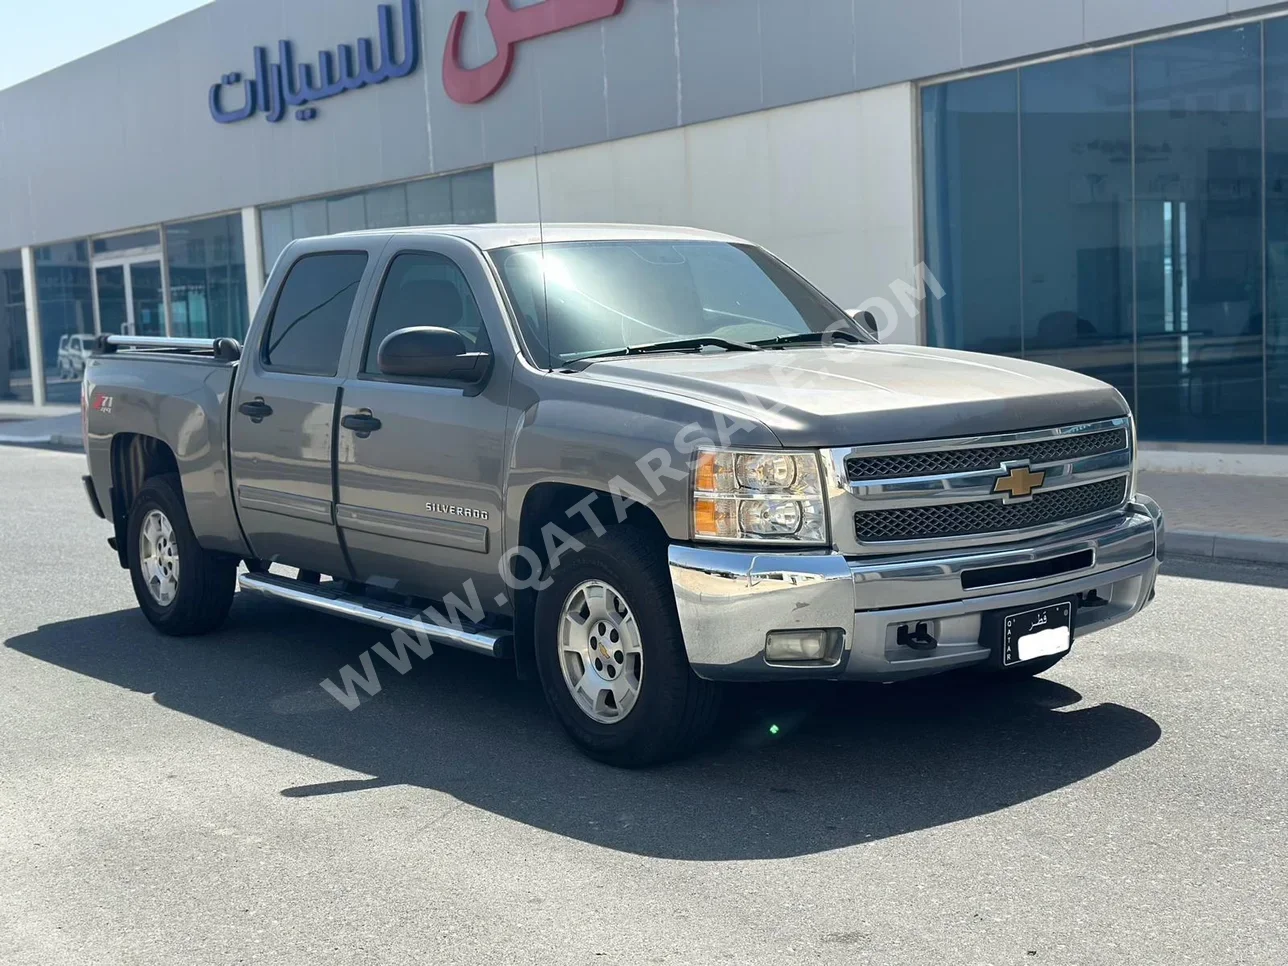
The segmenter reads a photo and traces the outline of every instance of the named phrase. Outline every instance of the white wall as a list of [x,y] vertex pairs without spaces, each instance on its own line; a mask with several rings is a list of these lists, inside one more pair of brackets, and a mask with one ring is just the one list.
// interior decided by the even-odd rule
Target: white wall
[[887,332],[882,308],[872,305],[888,342],[922,342],[920,321],[907,315],[889,289],[894,282],[914,282],[918,253],[915,95],[911,84],[897,85],[499,164],[494,169],[498,221],[537,221],[536,169],[540,172],[542,217],[547,221],[609,221],[690,226],[731,233],[761,244],[798,269],[848,310],[878,296],[898,308],[899,318]]

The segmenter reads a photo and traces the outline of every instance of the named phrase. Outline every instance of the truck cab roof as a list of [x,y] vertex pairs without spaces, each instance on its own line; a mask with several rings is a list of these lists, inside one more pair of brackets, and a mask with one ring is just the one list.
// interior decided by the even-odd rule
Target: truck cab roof
[[744,239],[721,233],[686,227],[593,223],[550,223],[540,224],[533,222],[472,225],[441,225],[388,229],[371,229],[324,236],[331,242],[341,238],[420,235],[455,237],[464,240],[485,251],[531,244],[582,241],[703,241],[746,244]]

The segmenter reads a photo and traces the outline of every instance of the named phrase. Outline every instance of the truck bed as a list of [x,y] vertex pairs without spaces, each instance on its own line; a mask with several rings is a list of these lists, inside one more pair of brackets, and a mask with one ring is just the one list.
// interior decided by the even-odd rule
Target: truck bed
[[244,555],[246,551],[233,506],[227,457],[229,398],[242,347],[233,339],[172,339],[131,336],[103,336],[86,367],[84,391],[86,449],[95,492],[101,506],[110,514],[113,506],[111,488],[113,460],[126,459],[135,436],[163,441],[172,451],[194,533],[206,548]]

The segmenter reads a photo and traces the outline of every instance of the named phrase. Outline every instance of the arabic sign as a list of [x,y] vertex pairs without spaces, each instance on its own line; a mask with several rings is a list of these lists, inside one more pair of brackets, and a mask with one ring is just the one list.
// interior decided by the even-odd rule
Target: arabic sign
[[[317,65],[296,62],[293,44],[288,40],[278,41],[277,63],[271,63],[267,47],[253,47],[254,77],[244,77],[238,72],[227,73],[209,89],[209,110],[214,121],[224,124],[242,121],[260,112],[269,123],[281,121],[290,107],[298,120],[307,121],[317,117],[316,103],[336,95],[409,75],[419,65],[420,35],[415,0],[401,0],[403,51],[397,56],[393,6],[384,3],[377,7],[380,54],[378,61],[371,39],[364,38],[318,54]],[[488,0],[484,16],[498,51],[491,60],[475,68],[461,65],[462,44],[469,11],[459,11],[452,20],[444,50],[442,80],[445,91],[455,102],[467,105],[481,103],[503,87],[513,68],[518,44],[620,14],[626,0],[548,0],[515,9],[508,0]],[[224,88],[242,86],[241,106],[230,110],[224,107]]]
[[462,40],[468,12],[458,12],[452,21],[443,60],[442,77],[444,88],[453,101],[463,104],[476,104],[492,96],[503,86],[513,67],[517,45],[526,41],[618,15],[622,10],[626,0],[551,0],[520,8],[512,8],[506,0],[488,0],[485,17],[496,44],[497,53],[493,59],[476,68],[464,68],[460,62]]
[[[383,83],[389,79],[405,77],[416,69],[419,59],[419,31],[414,0],[401,0],[403,48],[401,59],[395,55],[393,6],[382,4],[377,7],[380,44],[379,66],[370,38],[359,38],[356,44],[356,65],[354,45],[340,44],[335,52],[319,51],[316,84],[313,65],[305,63],[296,64],[292,42],[284,39],[278,43],[278,64],[270,63],[267,48],[257,46],[253,50],[255,77],[243,79],[240,73],[226,73],[209,91],[209,107],[212,118],[219,123],[231,123],[247,119],[258,111],[270,122],[282,121],[288,106],[295,108],[295,118],[305,121],[315,118],[318,110],[310,105],[345,92]],[[238,85],[243,87],[243,105],[228,111],[223,106],[223,88]]]

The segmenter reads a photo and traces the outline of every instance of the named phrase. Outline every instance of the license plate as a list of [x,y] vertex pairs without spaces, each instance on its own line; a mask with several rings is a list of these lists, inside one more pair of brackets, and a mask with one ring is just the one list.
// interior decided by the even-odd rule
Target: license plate
[[1070,650],[1072,643],[1072,603],[1067,601],[1018,613],[1006,615],[1002,622],[1001,656],[1003,665],[1008,666],[1060,654]]

